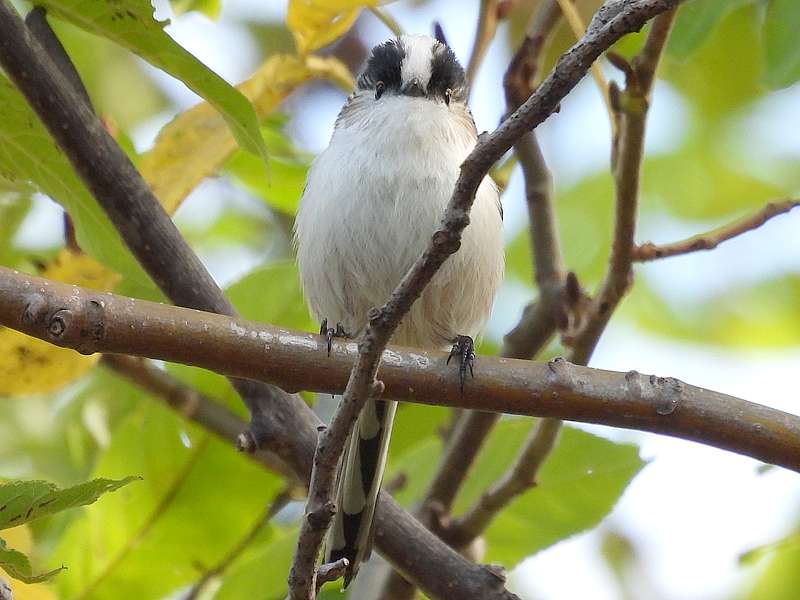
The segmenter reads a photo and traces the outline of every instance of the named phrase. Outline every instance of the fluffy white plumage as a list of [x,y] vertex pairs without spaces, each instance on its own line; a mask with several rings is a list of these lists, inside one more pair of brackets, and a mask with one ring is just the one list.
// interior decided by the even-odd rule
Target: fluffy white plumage
[[[464,99],[447,100],[433,95],[432,57],[449,50],[434,39],[423,36],[405,36],[396,43],[401,50],[397,88],[377,95],[375,81],[360,81],[361,88],[350,97],[339,116],[329,147],[317,157],[311,168],[296,220],[297,257],[305,297],[313,316],[330,324],[342,323],[348,334],[355,337],[363,331],[369,309],[383,304],[430,241],[451,196],[461,164],[476,143],[476,129]],[[502,218],[498,192],[488,176],[479,188],[460,250],[447,260],[398,328],[392,342],[416,347],[449,349],[457,335],[476,336],[484,325],[503,274]],[[358,515],[360,520],[358,556],[349,556],[354,573],[368,549],[368,538],[395,405],[368,405],[358,421],[359,436],[352,436],[340,485],[339,507],[347,515]],[[359,447],[380,434],[375,461],[377,475],[364,481]],[[337,516],[328,548],[342,545],[345,523]],[[401,92],[412,80],[417,80],[427,95],[413,96]]]

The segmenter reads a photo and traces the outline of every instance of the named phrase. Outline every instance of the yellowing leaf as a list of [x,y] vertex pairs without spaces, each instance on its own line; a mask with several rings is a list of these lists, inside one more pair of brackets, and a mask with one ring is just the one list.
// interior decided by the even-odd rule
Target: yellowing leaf
[[[236,143],[225,122],[208,103],[201,103],[184,112],[161,130],[153,148],[141,158],[140,171],[169,214],[174,212],[183,200],[204,178],[215,173],[236,150]],[[339,59],[310,56],[303,59],[292,55],[274,55],[267,60],[250,79],[237,87],[253,104],[259,119],[263,120],[292,92],[308,80],[327,79],[349,91],[353,86],[353,80],[346,66]]]
[[298,52],[303,55],[331,43],[349,30],[356,20],[362,8],[368,6],[377,6],[377,0],[290,0],[287,15],[287,25],[294,36]]
[[[46,393],[58,389],[80,377],[99,360],[99,355],[85,356],[73,350],[58,347],[8,328],[0,328],[0,396],[19,396],[38,393]],[[103,291],[110,291],[120,278],[88,255],[62,250],[43,272],[42,277]]]

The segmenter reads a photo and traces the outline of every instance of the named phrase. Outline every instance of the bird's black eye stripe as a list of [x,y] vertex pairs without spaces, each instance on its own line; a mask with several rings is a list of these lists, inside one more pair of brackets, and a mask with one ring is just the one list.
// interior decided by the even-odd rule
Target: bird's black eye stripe
[[[373,49],[365,70],[358,79],[357,86],[359,90],[367,90],[374,89],[376,93],[376,98],[388,90],[399,90],[401,85],[401,64],[405,56],[405,51],[401,43],[397,40],[391,40],[377,46]],[[383,84],[383,90],[378,92],[378,83]]]
[[464,71],[453,52],[449,47],[439,44],[434,50],[431,62],[431,75],[428,87],[428,93],[443,99],[449,105],[451,98],[460,101],[465,100],[466,92],[466,81]]

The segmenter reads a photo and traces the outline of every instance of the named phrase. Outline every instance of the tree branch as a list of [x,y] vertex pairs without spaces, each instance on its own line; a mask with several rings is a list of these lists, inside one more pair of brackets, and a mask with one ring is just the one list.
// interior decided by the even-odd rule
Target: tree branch
[[750,231],[757,229],[774,217],[788,212],[800,204],[799,200],[788,199],[786,200],[770,202],[760,209],[735,221],[708,232],[702,233],[677,242],[662,245],[658,245],[648,242],[634,247],[632,259],[638,262],[642,262],[686,254],[697,251],[714,249],[720,244]]
[[[483,356],[474,379],[461,393],[458,374],[446,365],[447,353],[391,347],[385,352],[381,375],[387,397],[397,400],[531,416],[550,417],[661,433],[737,452],[773,464],[800,471],[800,417],[667,378],[601,370],[573,365],[560,358],[546,363]],[[314,334],[298,332],[224,316],[117,296],[21,274],[0,266],[0,323],[60,346],[74,348],[84,353],[105,352],[142,356],[208,368],[230,376],[252,378],[296,389],[336,394],[344,390],[352,364],[358,358],[358,346],[353,342],[334,341],[331,358],[319,361],[327,346],[324,338]],[[409,545],[411,541],[401,538],[397,543]],[[400,532],[384,522],[384,529]]]

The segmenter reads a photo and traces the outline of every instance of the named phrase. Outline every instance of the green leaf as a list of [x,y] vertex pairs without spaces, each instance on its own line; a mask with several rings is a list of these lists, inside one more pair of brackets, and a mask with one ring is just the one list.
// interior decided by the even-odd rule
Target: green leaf
[[[215,600],[236,600],[253,597],[253,590],[258,590],[258,598],[271,599],[283,598],[287,589],[285,574],[289,571],[296,546],[297,528],[275,528],[274,533],[267,543],[258,545],[251,549],[227,574],[221,587],[215,596]],[[264,577],[265,564],[269,566],[269,572],[276,576]]]
[[263,200],[269,207],[290,215],[294,215],[304,188],[307,173],[311,160],[311,156],[298,151],[280,130],[281,121],[273,117],[271,126],[262,128],[270,153],[269,168],[271,176],[269,181],[264,177],[262,165],[252,156],[237,151],[225,165],[226,171],[238,179],[249,192]]
[[[762,46],[758,30],[757,7],[751,3],[740,0],[726,0],[736,9],[724,14],[716,27],[711,28],[708,40],[696,49],[688,61],[676,61],[667,55],[659,74],[677,88],[691,104],[699,110],[703,117],[719,120],[741,109],[764,94],[760,80],[762,69]],[[679,13],[694,6],[696,2],[688,2],[681,6]]]
[[28,213],[31,206],[31,197],[29,193],[9,192],[4,192],[0,186],[0,265],[13,266],[17,259],[18,253],[12,246],[13,238],[22,222]]
[[800,562],[800,545],[795,543],[778,549],[772,554],[768,562],[763,567],[749,592],[740,596],[749,600],[795,600],[800,594],[800,571],[797,567]]
[[787,87],[800,79],[800,45],[797,38],[800,33],[800,3],[795,0],[770,0],[768,5],[762,33],[765,50],[764,82],[772,89]]
[[[487,561],[500,563],[510,568],[524,558],[570,536],[595,526],[610,512],[629,483],[645,464],[639,457],[638,447],[630,444],[619,444],[574,428],[567,426],[563,429],[559,443],[540,471],[536,486],[515,499],[490,525],[485,535],[488,546]],[[495,428],[470,472],[470,476],[456,502],[455,513],[460,513],[473,504],[487,488],[499,478],[514,460],[532,425],[530,419],[510,418],[501,421]],[[407,484],[398,494],[398,499],[407,505],[419,499],[432,477],[442,445],[437,439],[427,438],[393,465],[392,473],[403,471],[409,476]]]
[[681,6],[678,12],[667,46],[667,53],[670,57],[681,61],[686,59],[708,39],[724,16],[734,9],[744,4],[752,3],[754,0],[694,0]]
[[176,15],[180,15],[187,12],[194,11],[199,12],[214,20],[218,18],[220,13],[222,4],[221,0],[171,0],[171,5]]
[[0,567],[11,577],[29,584],[37,583],[45,581],[51,578],[66,568],[62,567],[40,574],[34,574],[28,557],[24,554],[18,551],[8,548],[4,540],[0,538]]
[[152,64],[180,80],[196,93],[205,99],[221,113],[241,146],[266,160],[267,156],[266,147],[259,131],[257,119],[253,107],[243,95],[174,41],[164,30],[166,23],[155,20],[152,6],[148,0],[117,0],[102,2],[87,2],[83,0],[36,0],[36,4],[45,7],[49,13],[72,23],[85,30],[107,38],[127,48]]
[[[143,474],[143,482],[105,500],[73,522],[61,537],[54,555],[70,567],[57,581],[59,597],[74,598],[101,576],[90,597],[94,600],[170,597],[179,588],[194,582],[201,573],[197,568],[215,565],[252,526],[253,521],[283,486],[281,479],[237,452],[230,442],[213,439],[205,443],[206,433],[151,398],[143,398],[138,407],[114,429],[111,442],[98,461],[95,474],[100,476],[130,470]],[[178,473],[186,474],[177,481]]]
[[783,348],[796,347],[800,338],[800,315],[797,310],[797,299],[800,295],[800,274],[788,274],[738,288],[728,289],[691,304],[671,305],[661,298],[642,280],[637,285],[623,309],[625,314],[633,317],[637,325],[650,332],[672,339],[683,340],[698,344],[723,345],[738,348]]
[[153,284],[122,242],[110,221],[74,171],[70,164],[16,88],[4,77],[0,76],[0,104],[3,108],[3,117],[0,121],[0,178],[13,182],[25,190],[30,182],[42,192],[61,204],[72,218],[75,224],[78,242],[81,248],[127,279],[148,298],[152,296]]
[[14,527],[36,519],[72,508],[94,503],[101,495],[114,491],[140,478],[132,476],[119,480],[100,478],[61,490],[54,484],[44,481],[11,481],[0,485],[0,529]]
[[227,288],[226,294],[242,316],[248,319],[304,330],[314,329],[304,302],[300,286],[296,263],[292,261],[277,261],[257,268]]
[[61,567],[34,576],[30,561],[23,553],[7,547],[4,539],[0,538],[0,567],[13,578],[28,583],[39,583],[47,580],[63,571],[67,567]]

